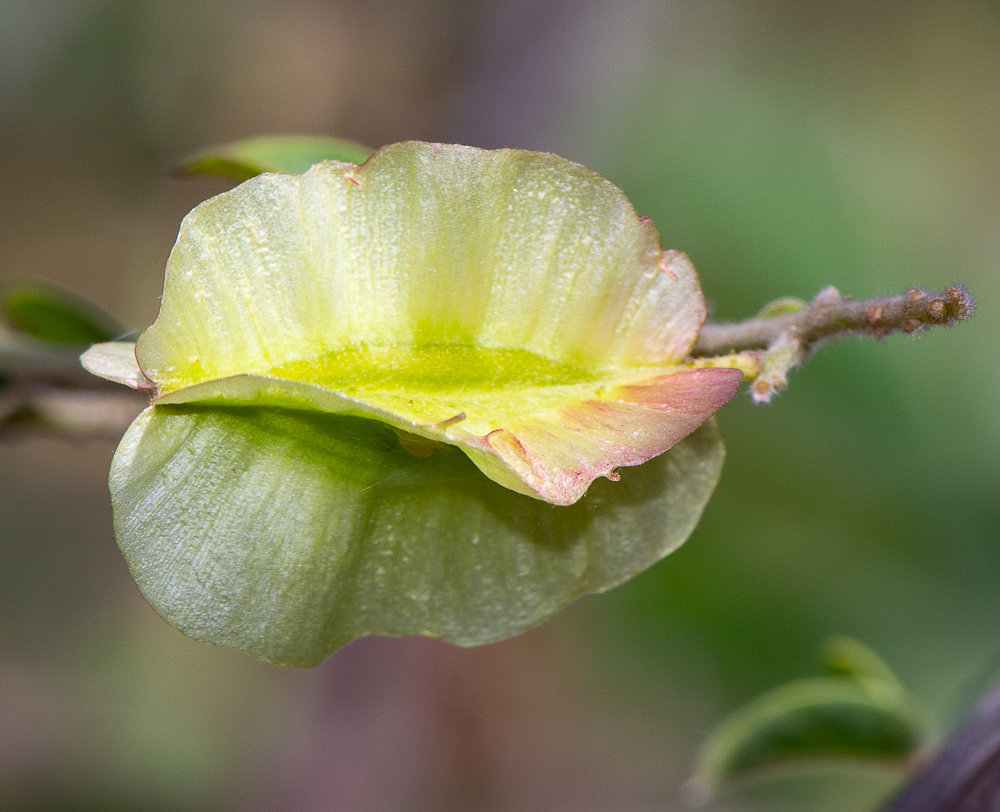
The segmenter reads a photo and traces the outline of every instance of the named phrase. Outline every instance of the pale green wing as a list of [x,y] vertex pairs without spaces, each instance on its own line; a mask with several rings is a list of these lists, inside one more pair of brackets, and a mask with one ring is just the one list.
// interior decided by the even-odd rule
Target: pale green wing
[[423,439],[458,445],[487,476],[506,487],[560,506],[574,504],[597,477],[617,478],[616,468],[640,464],[658,455],[691,432],[734,395],[742,376],[738,370],[710,368],[674,368],[667,374],[653,375],[644,370],[639,381],[611,379],[599,386],[592,383],[503,388],[498,382],[496,389],[455,387],[414,403],[415,392],[427,397],[422,389],[396,390],[384,379],[371,386],[337,390],[296,380],[247,375],[218,379],[163,395],[156,401],[161,404],[198,403],[225,406],[243,405],[270,406],[360,415],[380,420]]
[[639,464],[662,452],[701,423],[734,394],[741,378],[736,370],[678,369],[704,318],[704,304],[694,269],[683,253],[661,250],[655,228],[636,213],[620,190],[590,171],[556,156],[515,150],[494,151],[412,142],[379,149],[364,166],[327,161],[302,176],[264,175],[201,205],[185,219],[170,259],[160,315],[136,346],[140,365],[165,403],[223,397],[269,403],[299,398],[305,387],[321,387],[330,397],[307,394],[313,407],[362,412],[429,438],[460,445],[495,481],[557,504],[572,504],[598,476],[614,476],[615,467]]
[[242,649],[259,658],[285,665],[312,666],[348,640],[368,634],[434,636],[465,646],[502,640],[543,622],[580,595],[613,587],[662,558],[687,539],[714,487],[723,461],[723,447],[711,420],[661,457],[622,472],[621,482],[599,481],[572,507],[555,507],[508,490],[481,476],[464,454],[448,444],[416,448],[387,425],[371,419],[279,408],[164,405],[148,408],[129,429],[115,456],[111,476],[116,533],[134,578],[151,604],[166,620],[196,639]]
[[550,362],[572,364],[596,375],[605,368],[673,363],[685,356],[704,318],[704,305],[694,269],[681,253],[661,253],[653,224],[638,217],[621,191],[593,172],[553,155],[514,150],[495,151],[409,142],[380,149],[363,167],[333,161],[320,164],[304,175],[263,175],[198,206],[184,221],[169,261],[160,316],[139,341],[137,353],[142,370],[165,391],[232,374],[266,374],[275,368],[357,348],[447,344],[530,352]]

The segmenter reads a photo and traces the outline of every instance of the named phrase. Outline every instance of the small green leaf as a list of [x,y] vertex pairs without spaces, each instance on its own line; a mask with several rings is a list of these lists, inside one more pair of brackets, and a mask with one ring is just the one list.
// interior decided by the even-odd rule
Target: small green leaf
[[99,308],[85,300],[53,286],[40,283],[18,283],[6,287],[0,297],[5,318],[12,327],[33,337],[60,344],[86,344],[109,341],[126,332],[115,320]]
[[900,694],[904,691],[895,674],[892,670],[877,653],[859,641],[847,636],[837,636],[826,641],[821,652],[821,659],[827,673],[837,676],[847,676],[864,681],[869,680],[888,686],[894,686]]
[[757,318],[764,319],[769,319],[792,314],[799,312],[809,307],[809,302],[793,297],[784,297],[772,301],[765,305],[758,314]]
[[444,443],[420,450],[383,423],[363,418],[277,408],[226,408],[186,405],[149,407],[133,424],[116,452],[110,479],[117,537],[138,586],[160,615],[192,638],[236,648],[276,664],[310,667],[350,640],[367,634],[432,636],[466,647],[502,640],[544,622],[582,594],[606,590],[638,573],[680,545],[693,529],[720,473],[724,449],[711,420],[667,453],[641,466],[622,470],[621,482],[599,481],[572,507],[555,507],[499,486],[479,473],[465,454]]
[[842,761],[879,764],[901,768],[921,750],[927,739],[926,717],[921,703],[902,688],[891,670],[873,651],[849,637],[831,639],[823,650],[826,666],[837,675],[791,682],[768,692],[731,714],[714,729],[700,752],[694,776],[684,787],[690,805],[699,806],[708,801],[721,785],[769,770]]
[[296,174],[303,173],[316,163],[331,159],[357,164],[363,163],[373,150],[346,139],[300,135],[258,137],[210,147],[186,157],[179,162],[176,170],[183,176],[217,175],[241,182],[265,172]]

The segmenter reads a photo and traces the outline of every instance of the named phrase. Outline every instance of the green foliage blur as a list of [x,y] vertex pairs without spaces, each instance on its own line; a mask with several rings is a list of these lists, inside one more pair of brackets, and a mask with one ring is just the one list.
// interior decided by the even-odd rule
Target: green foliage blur
[[[421,0],[145,3],[120,0],[11,0],[0,7],[0,282],[41,279],[91,299],[131,329],[155,318],[163,267],[181,216],[197,202],[228,187],[219,179],[177,181],[163,172],[174,160],[207,145],[279,131],[334,135],[373,145],[411,138],[549,150],[587,165],[617,183],[659,228],[665,246],[687,251],[698,269],[714,318],[739,320],[781,295],[808,298],[830,283],[855,297],[963,282],[979,301],[971,322],[912,340],[854,341],[822,348],[770,407],[755,407],[742,394],[718,415],[728,451],[723,477],[698,530],[682,549],[626,586],[586,600],[548,625],[508,643],[465,652],[427,641],[360,641],[312,672],[282,671],[184,639],[152,614],[134,587],[114,545],[105,480],[114,442],[74,446],[34,436],[0,447],[0,809],[489,809],[679,809],[678,791],[709,728],[731,709],[781,682],[813,674],[816,648],[831,634],[850,634],[882,655],[946,730],[987,686],[1000,651],[1000,434],[997,362],[1000,229],[1000,8],[985,0],[806,3],[792,0],[546,3]],[[873,810],[901,778],[891,773],[843,773],[746,787],[711,809]]]

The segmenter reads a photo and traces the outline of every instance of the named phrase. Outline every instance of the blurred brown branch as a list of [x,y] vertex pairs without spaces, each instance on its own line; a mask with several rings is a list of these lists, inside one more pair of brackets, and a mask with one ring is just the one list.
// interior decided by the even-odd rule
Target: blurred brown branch
[[149,400],[145,395],[115,385],[90,375],[80,365],[78,348],[69,348],[10,332],[0,332],[0,440],[28,432],[44,431],[72,439],[107,438],[118,439]]
[[1000,795],[1000,687],[996,687],[978,703],[960,729],[956,731],[938,756],[890,803],[885,807],[883,812],[989,812],[996,809]]

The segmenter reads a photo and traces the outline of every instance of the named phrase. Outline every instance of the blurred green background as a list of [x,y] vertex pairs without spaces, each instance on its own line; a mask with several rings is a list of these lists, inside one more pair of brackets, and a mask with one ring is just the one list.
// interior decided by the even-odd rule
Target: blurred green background
[[[829,634],[852,634],[880,652],[948,729],[988,685],[1000,651],[1000,379],[996,357],[1000,332],[1000,6],[980,0],[809,3],[790,0],[495,0],[337,0],[128,2],[124,0],[0,0],[0,281],[43,279],[90,298],[136,329],[155,319],[164,264],[182,215],[227,185],[216,179],[177,181],[164,171],[176,158],[208,144],[265,133],[337,134],[375,146],[409,138],[555,151],[609,176],[658,225],[664,244],[692,255],[715,318],[742,319],[779,295],[809,298],[829,283],[856,297],[964,282],[980,303],[972,322],[914,340],[852,341],[823,348],[770,407],[753,407],[743,394],[719,414],[729,453],[723,479],[696,533],[680,551],[617,591],[585,600],[546,626],[510,642],[465,652],[426,640],[360,640],[312,671],[285,671],[187,640],[158,619],[139,596],[114,545],[105,480],[114,442],[69,443],[35,436],[0,445],[0,810],[662,810],[681,809],[678,792],[705,734],[727,711],[779,682],[815,673],[815,653]],[[870,771],[840,772],[745,786],[714,803],[714,810],[867,810],[876,808],[900,777]]]

